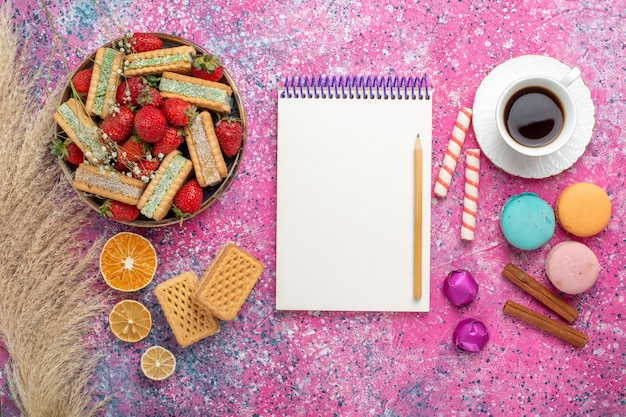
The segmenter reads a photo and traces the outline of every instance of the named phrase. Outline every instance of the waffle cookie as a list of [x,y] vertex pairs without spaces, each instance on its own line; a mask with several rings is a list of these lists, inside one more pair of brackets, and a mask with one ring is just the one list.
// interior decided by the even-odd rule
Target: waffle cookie
[[228,175],[227,168],[214,128],[212,117],[208,111],[204,111],[199,114],[191,125],[185,126],[185,138],[189,152],[194,168],[196,178],[201,187],[210,186],[217,184]]
[[129,77],[160,74],[165,71],[169,71],[177,73],[183,73],[187,74],[191,73],[191,67],[196,51],[192,46],[180,46],[178,47],[166,48],[162,49],[126,55],[124,67],[124,76]]
[[93,68],[92,76],[85,105],[86,109],[89,114],[105,118],[109,115],[110,111],[116,104],[116,91],[120,81],[121,75],[119,71],[123,64],[124,54],[111,48],[100,47],[96,52]]
[[100,166],[96,166],[85,164],[81,164],[77,168],[74,174],[74,179],[72,184],[75,189],[99,196],[103,198],[108,198],[132,205],[136,205],[145,189],[147,184],[140,180],[110,169],[106,169]]
[[201,278],[195,296],[196,303],[221,320],[233,320],[236,316],[264,269],[263,264],[241,248],[232,243],[226,243],[221,249]]
[[219,322],[212,315],[196,304],[193,297],[198,285],[198,281],[194,272],[185,272],[157,285],[154,291],[170,327],[177,341],[181,346],[185,347],[214,334],[220,331]]
[[153,178],[148,184],[145,190],[138,201],[137,206],[142,214],[149,218],[159,221],[163,219],[172,206],[173,200],[176,194],[184,184],[189,175],[193,169],[193,165],[191,161],[183,156],[180,151],[176,150],[167,155],[161,163]]
[[222,113],[230,113],[231,109],[232,96],[233,90],[226,84],[220,83],[166,71],[162,75],[159,87],[161,94],[164,98],[171,98],[175,97],[180,98],[200,108],[211,110]]
[[61,104],[53,116],[58,125],[66,134],[81,150],[84,154],[86,159],[92,164],[102,164],[108,157],[108,150],[100,138],[98,128],[94,121],[87,115],[83,103],[73,98],[69,98],[65,103]]

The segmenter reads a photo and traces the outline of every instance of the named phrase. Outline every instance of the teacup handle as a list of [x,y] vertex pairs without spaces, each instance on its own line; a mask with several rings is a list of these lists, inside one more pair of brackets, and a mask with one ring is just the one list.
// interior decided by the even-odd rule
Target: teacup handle
[[576,67],[575,67],[571,69],[569,73],[564,76],[560,81],[561,84],[567,88],[568,87],[581,75],[581,71]]

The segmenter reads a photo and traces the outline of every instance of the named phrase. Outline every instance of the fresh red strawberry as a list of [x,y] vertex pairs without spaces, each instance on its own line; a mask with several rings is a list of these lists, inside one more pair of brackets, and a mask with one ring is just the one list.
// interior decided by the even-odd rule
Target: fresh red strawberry
[[129,171],[130,167],[132,167],[132,164],[126,161],[126,158],[121,157],[118,155],[117,159],[115,162],[115,169],[120,172],[124,172]]
[[229,157],[235,156],[241,146],[243,138],[243,130],[241,120],[237,118],[226,117],[219,120],[215,128],[215,132],[223,154]]
[[184,140],[184,134],[181,129],[177,129],[168,125],[164,137],[160,141],[153,145],[152,154],[158,157],[161,157],[166,155],[178,148]]
[[143,107],[136,113],[134,123],[135,131],[141,139],[148,143],[155,143],[161,140],[165,133],[167,125],[166,119],[162,111],[152,105],[148,105]]
[[197,108],[186,101],[179,98],[170,98],[163,101],[162,109],[168,123],[173,126],[178,127],[182,127],[194,120],[197,113]]
[[125,106],[119,106],[119,111],[113,112],[102,121],[100,125],[100,128],[107,137],[117,143],[123,143],[131,136],[134,125],[134,121],[135,115],[132,110]]
[[68,162],[72,164],[77,165],[81,164],[84,160],[84,155],[81,149],[73,142],[71,142],[66,145],[67,156],[63,156]]
[[194,58],[192,65],[192,75],[195,77],[211,81],[218,81],[222,78],[224,71],[223,65],[217,56],[208,54],[209,55],[199,55]]
[[116,91],[116,101],[121,105],[134,106],[138,105],[138,99],[142,94],[148,87],[147,82],[141,77],[133,77],[121,82]]
[[178,191],[173,200],[173,204],[177,210],[175,210],[177,215],[192,214],[196,212],[200,209],[203,199],[202,188],[199,184],[196,179],[191,179]]
[[52,153],[60,158],[64,158],[68,162],[72,164],[77,165],[81,164],[84,160],[84,155],[81,149],[73,142],[68,139],[64,141],[60,140],[55,140],[52,149]]
[[141,106],[152,105],[158,108],[162,106],[163,102],[163,99],[160,93],[156,88],[152,87],[146,87],[141,93],[137,99],[137,103]]
[[135,166],[131,172],[133,177],[144,180],[145,179],[150,179],[151,175],[157,170],[159,166],[161,161],[157,158],[154,157],[150,159],[141,159],[137,161]]
[[113,200],[107,199],[100,207],[101,214],[112,219],[120,221],[132,221],[136,220],[139,216],[140,212],[136,206],[121,202]]
[[133,164],[133,163],[145,158],[147,151],[147,144],[135,136],[131,136],[121,147],[118,151],[116,168],[120,171],[127,171]]
[[128,39],[129,44],[132,52],[137,53],[161,49],[162,45],[162,41],[156,36],[152,34],[148,33],[136,32],[131,35]]
[[77,93],[81,96],[86,96],[88,93],[93,70],[93,68],[88,68],[77,72],[73,77],[72,82]]

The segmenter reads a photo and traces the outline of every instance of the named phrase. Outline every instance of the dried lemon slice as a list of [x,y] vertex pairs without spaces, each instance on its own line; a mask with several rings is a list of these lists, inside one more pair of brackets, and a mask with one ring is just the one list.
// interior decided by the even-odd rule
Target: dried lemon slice
[[156,271],[157,263],[157,259],[155,250],[151,243],[145,238],[137,234],[128,232],[122,232],[113,236],[105,243],[100,256],[100,270],[106,283],[113,288],[125,292],[132,292],[143,288],[149,284],[152,280]]
[[114,306],[109,315],[109,320],[111,331],[121,340],[129,342],[136,342],[146,337],[149,333],[152,326],[152,321],[150,312],[144,305],[139,302],[132,300],[123,300]]
[[172,375],[176,367],[176,360],[173,354],[168,350],[160,346],[152,346],[145,351],[141,358],[141,368],[144,374],[149,378],[153,380],[162,380],[167,378]]

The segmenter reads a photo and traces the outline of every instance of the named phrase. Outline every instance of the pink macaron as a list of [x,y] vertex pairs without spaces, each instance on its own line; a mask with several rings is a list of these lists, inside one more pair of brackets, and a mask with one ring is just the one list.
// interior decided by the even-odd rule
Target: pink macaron
[[551,282],[559,291],[569,294],[579,294],[591,288],[597,280],[599,272],[599,263],[597,258],[593,251],[587,246],[581,243],[574,241],[566,241],[560,243],[553,247],[546,258],[545,267],[546,274]]

